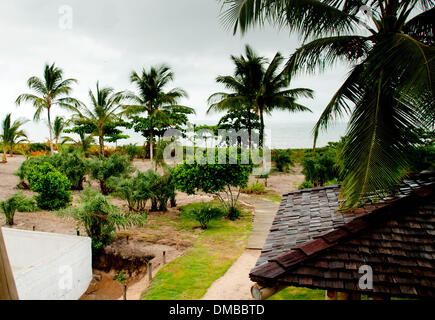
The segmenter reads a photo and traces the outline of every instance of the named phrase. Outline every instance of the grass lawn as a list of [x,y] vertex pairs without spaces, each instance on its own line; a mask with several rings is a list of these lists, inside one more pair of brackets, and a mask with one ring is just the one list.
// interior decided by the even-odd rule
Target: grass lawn
[[267,300],[325,300],[325,291],[323,290],[316,290],[305,288],[293,287],[289,287],[279,292]]
[[[198,300],[204,295],[213,282],[222,276],[244,251],[251,228],[252,216],[245,210],[240,220],[232,221],[225,219],[217,220],[211,222],[207,230],[201,232],[197,239],[195,240],[193,248],[188,249],[184,255],[176,259],[159,270],[150,286],[146,291],[143,297],[144,300]],[[181,220],[176,229],[193,230],[197,230],[198,223],[192,217],[190,210],[201,204],[192,204],[181,208]]]

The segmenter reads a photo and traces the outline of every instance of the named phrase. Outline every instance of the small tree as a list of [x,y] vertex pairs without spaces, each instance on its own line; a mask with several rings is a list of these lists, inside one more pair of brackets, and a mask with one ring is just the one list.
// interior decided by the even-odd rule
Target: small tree
[[[199,191],[215,195],[220,201],[230,217],[234,212],[242,189],[247,186],[252,169],[252,165],[241,164],[239,156],[237,160],[237,164],[230,164],[227,151],[227,164],[203,164],[196,161],[192,164],[185,162],[174,169],[174,178],[177,189],[188,194],[194,194]],[[216,163],[218,163],[218,158],[216,155]]]
[[110,203],[109,198],[94,190],[86,188],[80,196],[81,207],[73,207],[63,210],[58,213],[61,216],[69,216],[76,220],[79,225],[83,226],[87,234],[92,240],[93,248],[97,251],[106,245],[110,243],[117,229],[122,228],[124,229],[135,225],[140,226],[145,225],[147,218],[145,214],[127,214],[123,212],[117,207]]

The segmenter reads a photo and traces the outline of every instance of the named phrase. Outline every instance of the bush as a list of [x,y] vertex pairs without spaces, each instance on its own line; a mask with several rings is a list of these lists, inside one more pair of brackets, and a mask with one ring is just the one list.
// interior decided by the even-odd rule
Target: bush
[[291,159],[291,150],[286,150],[276,149],[278,150],[273,150],[272,155],[272,161],[274,161],[276,167],[279,172],[286,172],[289,170],[290,166],[294,166],[294,164],[292,160]]
[[262,183],[257,181],[241,191],[244,193],[251,194],[264,194],[265,192],[266,186]]
[[146,214],[128,214],[121,212],[119,208],[110,203],[109,198],[90,188],[86,188],[80,196],[81,206],[68,208],[59,212],[59,216],[69,216],[76,220],[79,225],[83,226],[87,234],[92,240],[92,244],[95,253],[106,245],[110,243],[114,236],[117,228],[126,228],[132,226],[144,226],[147,220]]
[[304,181],[299,187],[298,189],[301,190],[305,189],[309,189],[314,188],[314,185],[310,182],[308,181]]
[[30,158],[23,162],[17,171],[16,174],[20,179],[19,187],[26,189],[27,185],[25,181],[25,178],[33,166],[48,163],[50,164],[68,178],[71,184],[71,190],[82,190],[85,177],[89,170],[87,161],[85,160],[80,152],[75,151],[73,152],[65,152],[49,156],[51,155]]
[[200,223],[200,225],[203,230],[207,229],[210,222],[210,221],[218,219],[225,215],[225,212],[220,208],[212,205],[208,203],[202,203],[200,207],[195,208],[191,211],[196,221]]
[[129,211],[140,212],[146,212],[145,208],[148,201],[152,198],[153,194],[152,192],[153,182],[148,173],[137,172],[136,176],[132,178],[116,179],[118,184],[112,188],[115,190],[115,195],[122,199],[127,201],[128,205]]
[[141,150],[142,149],[134,144],[130,144],[128,145],[122,147],[124,148],[122,148],[126,153],[131,161],[132,161],[140,154]]
[[93,178],[99,181],[101,191],[105,196],[115,191],[113,184],[109,183],[109,178],[121,178],[126,177],[133,171],[132,164],[129,160],[127,156],[123,156],[117,153],[115,153],[112,157],[108,158],[100,158],[92,160],[89,163],[90,170],[92,178]]
[[239,208],[235,207],[229,207],[227,214],[227,216],[230,220],[234,221],[240,218],[241,214],[241,210]]
[[36,199],[39,208],[47,210],[57,210],[66,207],[71,201],[71,195],[69,190],[71,187],[70,181],[49,163],[43,163],[45,164],[33,166],[26,177],[30,184],[30,189],[35,192],[39,193]]
[[163,212],[167,212],[167,205],[169,200],[171,199],[171,206],[174,207],[175,205],[175,198],[176,192],[175,181],[173,171],[171,168],[167,168],[164,175],[160,175],[156,173],[154,182],[152,188],[154,205],[158,211]]
[[335,179],[339,180],[339,174],[336,165],[337,151],[335,147],[331,146],[329,147],[317,150],[316,153],[309,152],[308,154],[305,154],[302,160],[303,171],[302,172],[305,176],[307,181],[311,182],[315,187],[320,186],[324,186],[326,182]]

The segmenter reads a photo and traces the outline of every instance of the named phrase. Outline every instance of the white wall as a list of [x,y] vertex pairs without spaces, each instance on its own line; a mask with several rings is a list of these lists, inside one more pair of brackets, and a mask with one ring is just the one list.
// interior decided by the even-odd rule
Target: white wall
[[19,297],[22,300],[74,300],[79,298],[87,289],[92,278],[92,264],[91,239],[86,237],[80,237],[49,233],[3,228],[3,233],[9,258],[13,272]]

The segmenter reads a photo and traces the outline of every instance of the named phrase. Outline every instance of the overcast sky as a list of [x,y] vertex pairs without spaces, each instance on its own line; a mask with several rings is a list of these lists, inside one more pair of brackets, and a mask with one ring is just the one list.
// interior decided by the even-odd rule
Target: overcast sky
[[[165,63],[172,67],[175,73],[175,80],[171,87],[183,87],[190,97],[182,102],[197,109],[197,117],[191,117],[191,121],[212,124],[219,120],[219,115],[206,115],[207,99],[211,94],[223,89],[214,82],[217,75],[231,74],[234,70],[229,56],[243,54],[245,44],[249,44],[259,53],[270,58],[278,51],[288,57],[300,44],[298,37],[271,27],[251,29],[245,36],[235,35],[225,29],[219,20],[220,4],[215,0],[93,0],[89,1],[77,0],[2,0],[0,4],[0,30],[2,37],[0,44],[0,117],[11,111],[14,118],[25,117],[32,120],[34,109],[27,104],[16,108],[14,101],[20,93],[29,92],[26,82],[29,77],[35,75],[41,77],[44,64],[54,62],[65,71],[65,76],[78,79],[79,83],[74,87],[73,96],[88,103],[87,90],[94,87],[97,80],[103,85],[113,87],[117,90],[135,89],[129,82],[129,75],[133,69],[139,71],[144,67],[148,68],[152,65]],[[322,110],[344,79],[346,70],[343,66],[338,66],[321,75],[300,76],[294,79],[291,87],[308,87],[314,89],[316,96],[314,100],[302,101],[313,110],[314,114],[301,114],[277,113],[266,121],[266,125],[270,127],[304,121],[311,122],[317,119]],[[44,123],[36,124],[26,126],[33,141],[48,138]],[[72,8],[73,19],[71,29],[60,28],[66,15],[58,12],[64,4]],[[54,114],[69,115],[63,110],[54,110]]]

